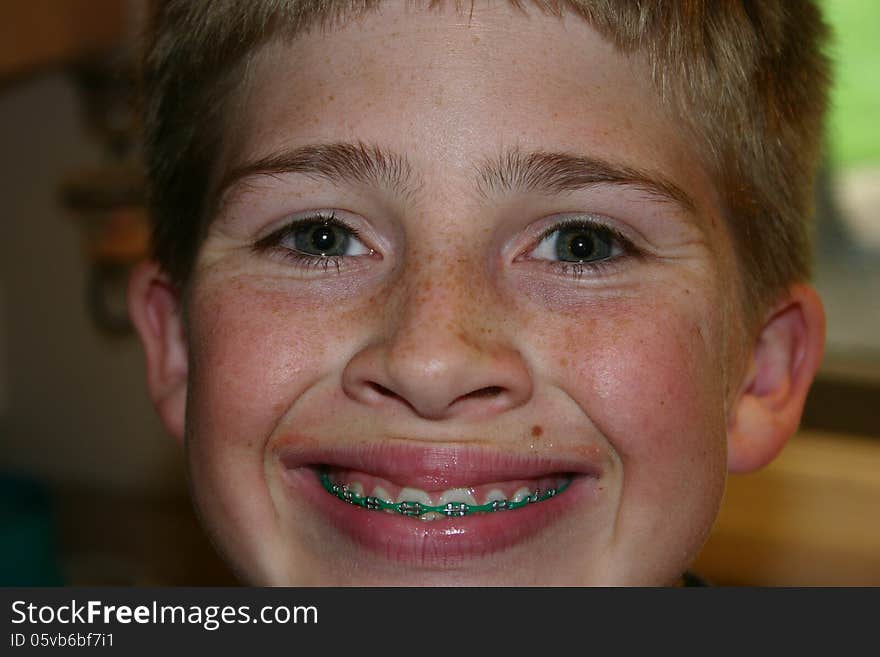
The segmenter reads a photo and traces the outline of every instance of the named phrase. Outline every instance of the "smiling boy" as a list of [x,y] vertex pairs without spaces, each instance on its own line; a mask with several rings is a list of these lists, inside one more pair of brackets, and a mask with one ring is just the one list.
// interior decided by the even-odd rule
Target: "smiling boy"
[[497,584],[664,585],[676,583],[701,548],[717,513],[728,472],[748,472],[769,463],[796,429],[825,341],[822,305],[807,281],[808,223],[827,78],[819,48],[825,31],[812,5],[791,16],[783,3],[509,3],[326,3],[261,0],[254,2],[167,2],[156,18],[156,35],[146,66],[148,161],[154,192],[156,258],[133,273],[129,297],[132,316],[145,347],[150,392],[165,427],[185,445],[192,494],[201,519],[218,549],[247,583],[300,585]]

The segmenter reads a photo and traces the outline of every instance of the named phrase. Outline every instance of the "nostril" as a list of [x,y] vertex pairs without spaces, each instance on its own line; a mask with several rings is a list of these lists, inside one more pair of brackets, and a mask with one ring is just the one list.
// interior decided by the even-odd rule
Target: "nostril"
[[[452,405],[459,401],[494,398],[504,394],[505,388],[498,386],[489,386],[472,391],[453,400]],[[373,381],[366,383],[371,390],[379,396],[400,401],[413,409],[413,406],[406,398],[387,387]]]
[[377,393],[382,396],[392,397],[394,398],[401,399],[400,395],[399,395],[390,389],[375,382],[368,382],[368,385]]
[[500,395],[504,392],[504,388],[497,386],[489,386],[471,392],[465,395],[460,396],[456,401],[461,400],[487,398],[496,397]]
[[416,408],[403,396],[397,393],[393,390],[387,387],[373,381],[366,383],[370,389],[376,394],[381,397],[398,401],[414,411],[418,412]]

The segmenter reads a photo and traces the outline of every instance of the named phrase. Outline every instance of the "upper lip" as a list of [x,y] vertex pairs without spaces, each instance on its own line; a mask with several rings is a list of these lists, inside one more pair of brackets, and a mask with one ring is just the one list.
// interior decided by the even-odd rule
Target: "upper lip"
[[428,490],[438,490],[473,486],[517,479],[531,479],[554,474],[583,475],[599,478],[603,474],[599,462],[561,457],[519,453],[482,447],[414,444],[396,441],[387,441],[340,447],[305,447],[313,441],[290,439],[279,452],[280,463],[287,469],[324,465],[365,472],[398,484]]

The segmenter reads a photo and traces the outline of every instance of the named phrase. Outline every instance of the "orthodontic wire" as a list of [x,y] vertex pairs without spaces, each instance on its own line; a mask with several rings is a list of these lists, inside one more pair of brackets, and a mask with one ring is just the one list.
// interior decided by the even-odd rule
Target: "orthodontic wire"
[[461,502],[451,502],[435,506],[423,504],[419,502],[403,501],[395,503],[391,503],[374,496],[361,496],[354,493],[345,486],[341,486],[332,482],[327,473],[321,473],[320,478],[321,483],[325,490],[343,501],[371,510],[391,511],[403,515],[415,517],[433,512],[450,517],[461,517],[466,515],[516,509],[531,503],[541,502],[556,496],[564,491],[570,485],[570,480],[565,482],[558,488],[551,488],[545,491],[536,490],[533,494],[528,495],[518,502],[512,502],[508,500],[497,500],[480,505],[472,505]]

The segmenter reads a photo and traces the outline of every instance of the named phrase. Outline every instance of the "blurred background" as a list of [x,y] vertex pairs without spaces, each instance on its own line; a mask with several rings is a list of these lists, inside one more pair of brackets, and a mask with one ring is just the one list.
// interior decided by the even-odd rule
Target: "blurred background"
[[[133,110],[133,64],[145,12],[144,0],[1,0],[0,7],[0,185],[4,197],[0,246],[0,585],[221,585],[235,583],[197,526],[187,495],[181,449],[162,430],[147,398],[142,354],[125,316],[125,281],[129,266],[143,256],[147,243]],[[802,428],[777,461],[756,474],[732,478],[719,520],[694,570],[719,585],[880,586],[880,129],[880,3],[857,0],[824,0],[828,18],[839,35],[832,50],[837,77],[818,199],[816,283],[827,306],[829,335],[826,357],[808,401]]]

